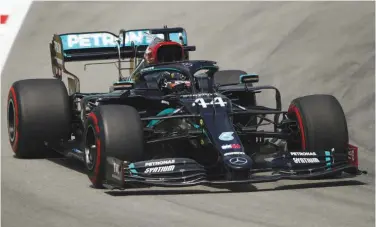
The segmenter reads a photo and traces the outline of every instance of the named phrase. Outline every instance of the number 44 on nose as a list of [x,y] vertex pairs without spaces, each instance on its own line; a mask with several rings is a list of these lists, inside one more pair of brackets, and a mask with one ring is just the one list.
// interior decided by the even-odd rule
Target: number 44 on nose
[[192,105],[192,106],[196,106],[196,104],[197,104],[203,107],[203,108],[207,108],[208,105],[218,105],[222,107],[225,107],[227,103],[226,101],[225,103],[221,97],[215,97],[213,100],[208,103],[202,98],[200,98],[196,99]]

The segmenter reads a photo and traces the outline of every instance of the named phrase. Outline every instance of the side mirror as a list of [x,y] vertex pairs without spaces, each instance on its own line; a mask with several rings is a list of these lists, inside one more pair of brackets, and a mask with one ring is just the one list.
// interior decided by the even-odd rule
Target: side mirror
[[184,51],[196,51],[196,46],[183,46]]
[[240,83],[246,84],[249,83],[255,83],[259,82],[259,75],[253,74],[243,74],[245,75],[240,75]]

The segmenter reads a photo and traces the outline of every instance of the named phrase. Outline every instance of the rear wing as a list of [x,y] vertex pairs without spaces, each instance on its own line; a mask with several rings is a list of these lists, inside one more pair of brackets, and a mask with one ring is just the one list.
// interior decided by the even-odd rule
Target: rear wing
[[[68,71],[65,66],[67,62],[91,61],[117,59],[119,74],[119,78],[123,69],[129,69],[132,73],[138,58],[142,58],[146,49],[155,36],[163,39],[177,42],[182,44],[188,58],[188,52],[196,50],[194,46],[188,46],[187,34],[184,28],[179,27],[173,28],[164,27],[159,29],[147,29],[125,30],[120,30],[119,35],[106,31],[87,32],[55,34],[50,45],[50,50],[52,69],[54,77],[58,78],[62,78],[63,72],[68,74],[68,86],[73,89],[69,93],[79,92],[79,81],[78,77]],[[121,68],[121,62],[130,62],[130,68]]]

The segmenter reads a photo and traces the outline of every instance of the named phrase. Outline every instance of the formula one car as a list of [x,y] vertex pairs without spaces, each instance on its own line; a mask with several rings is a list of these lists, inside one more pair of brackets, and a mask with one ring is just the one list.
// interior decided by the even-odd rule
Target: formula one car
[[[237,70],[220,70],[215,61],[189,60],[189,51],[194,51],[196,47],[187,45],[187,34],[183,28],[165,28],[121,31],[119,36],[108,32],[74,33],[54,35],[50,45],[53,74],[55,78],[22,80],[14,83],[10,89],[8,101],[8,129],[11,146],[18,158],[33,158],[44,157],[53,150],[67,157],[75,158],[83,162],[93,186],[97,188],[125,189],[129,187],[154,186],[189,186],[201,184],[232,184],[268,182],[286,179],[315,179],[321,177],[345,175],[352,177],[363,173],[358,169],[358,148],[349,144],[349,139],[346,119],[340,103],[332,95],[311,95],[298,98],[292,101],[287,111],[282,110],[281,95],[278,89],[272,86],[255,86],[260,76]],[[119,77],[107,93],[80,93],[80,79],[65,68],[67,62],[101,60],[117,59]],[[274,90],[276,106],[272,108],[257,104],[256,97],[262,90]],[[62,79],[62,74],[67,75],[68,90]],[[120,65],[126,60],[131,67],[124,68]],[[128,69],[131,73],[124,77],[124,69]]]

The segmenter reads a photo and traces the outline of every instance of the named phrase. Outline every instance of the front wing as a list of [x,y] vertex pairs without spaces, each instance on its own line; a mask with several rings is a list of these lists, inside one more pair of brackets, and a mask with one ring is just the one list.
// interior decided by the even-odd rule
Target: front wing
[[216,176],[209,175],[207,169],[194,160],[186,158],[172,158],[143,161],[134,163],[130,163],[111,157],[107,157],[106,174],[106,187],[113,189],[123,189],[131,187],[157,186],[166,187],[179,187],[199,185],[213,185],[236,184],[252,183],[273,182],[281,180],[294,180],[315,179],[322,178],[344,173],[350,178],[363,173],[366,173],[358,170],[358,148],[350,144],[348,152],[341,154],[327,151],[311,152],[287,152],[279,153],[262,164],[254,162],[255,168],[250,169],[249,175],[240,179],[236,177],[232,178]]

